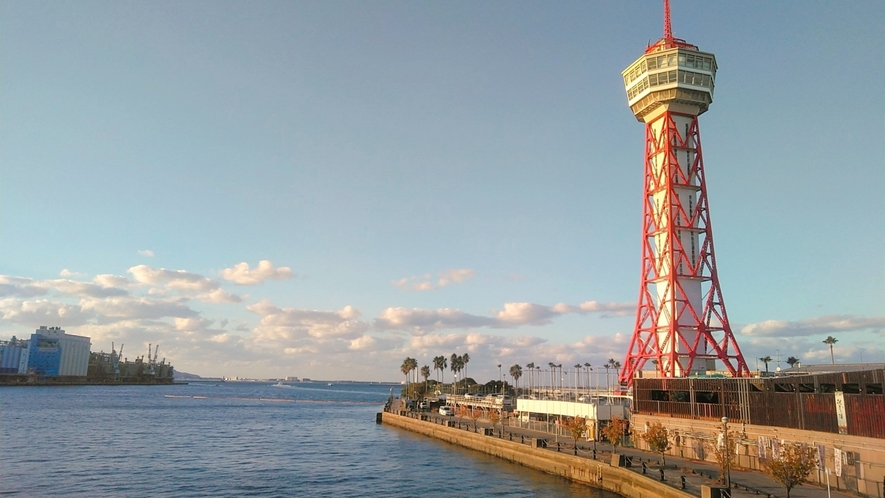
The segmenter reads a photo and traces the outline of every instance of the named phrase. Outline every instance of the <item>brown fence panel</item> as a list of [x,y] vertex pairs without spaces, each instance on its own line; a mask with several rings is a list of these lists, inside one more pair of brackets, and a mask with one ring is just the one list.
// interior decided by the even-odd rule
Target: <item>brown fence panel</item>
[[880,395],[875,396],[845,395],[848,429],[849,434],[859,436],[879,438],[885,438],[885,396]]
[[771,425],[770,415],[771,411],[766,403],[768,392],[749,392],[750,408],[750,419],[749,423],[757,425]]
[[835,405],[835,394],[826,394],[804,393],[804,412],[805,424],[804,429],[831,433],[838,433],[838,426]]

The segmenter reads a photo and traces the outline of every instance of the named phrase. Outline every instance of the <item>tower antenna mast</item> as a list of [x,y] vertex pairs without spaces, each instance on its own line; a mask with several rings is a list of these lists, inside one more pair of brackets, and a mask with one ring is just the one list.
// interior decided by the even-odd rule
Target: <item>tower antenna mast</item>
[[669,0],[664,0],[664,30],[663,37],[666,41],[673,38],[672,33],[671,21],[670,8]]

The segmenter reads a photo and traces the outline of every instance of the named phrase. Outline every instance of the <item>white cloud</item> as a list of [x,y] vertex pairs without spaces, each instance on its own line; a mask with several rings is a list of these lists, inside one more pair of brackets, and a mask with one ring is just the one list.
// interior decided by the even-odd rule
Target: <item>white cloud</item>
[[15,277],[0,275],[0,297],[12,296],[29,297],[48,294],[49,290],[49,286],[29,278]]
[[496,314],[497,319],[504,323],[518,325],[522,325],[526,324],[537,325],[549,323],[551,318],[563,313],[553,310],[557,307],[550,307],[529,303],[505,303],[504,309]]
[[153,287],[147,292],[152,295],[162,296],[167,294],[169,290],[209,303],[237,303],[242,302],[243,298],[220,289],[220,283],[205,276],[183,270],[169,270],[162,268],[156,269],[143,264],[131,267],[128,271],[139,284]]
[[219,283],[201,275],[188,272],[184,270],[167,270],[163,268],[156,269],[145,265],[137,265],[128,270],[133,276],[136,281],[142,284],[154,286],[162,286],[177,290],[197,292],[208,292],[216,289],[220,287]]
[[885,317],[863,317],[847,315],[828,315],[796,321],[771,320],[745,325],[740,332],[745,335],[759,337],[795,337],[830,334],[840,332],[866,331],[872,329],[881,331],[885,326]]
[[84,299],[81,303],[83,311],[91,311],[106,318],[119,319],[160,319],[170,317],[184,318],[198,316],[197,312],[179,301],[169,300],[151,299],[147,297],[113,297],[100,299]]
[[112,297],[128,295],[128,291],[114,287],[109,287],[88,282],[83,282],[65,279],[56,279],[43,282],[60,294],[82,297]]
[[198,295],[196,299],[209,303],[239,303],[244,301],[244,298],[235,294],[230,293],[221,289],[217,289],[207,293]]
[[327,311],[307,310],[291,308],[281,308],[274,305],[269,301],[264,300],[245,308],[262,317],[259,325],[255,331],[256,340],[275,342],[289,342],[299,340],[309,336],[320,339],[354,339],[363,335],[369,326],[366,322],[357,320],[361,314],[351,306],[347,306],[337,311]]
[[461,283],[474,276],[475,275],[475,271],[471,269],[458,269],[448,271],[441,274],[437,284],[440,287],[444,287],[452,283]]
[[94,277],[93,281],[105,287],[127,287],[132,285],[132,281],[127,278],[123,276],[117,276],[109,274],[101,274]]
[[402,289],[412,291],[427,291],[434,290],[445,287],[454,283],[462,283],[476,275],[474,269],[456,269],[439,273],[436,277],[428,274],[418,277],[408,277],[397,280],[391,281],[391,284]]
[[149,257],[154,257],[155,253],[151,250],[144,249],[146,250],[138,250],[137,252],[140,256]]
[[27,326],[32,329],[42,325],[63,326],[75,326],[84,324],[95,315],[77,305],[55,302],[45,299],[28,301],[13,298],[0,300],[0,315],[3,321]]
[[525,302],[505,303],[503,310],[494,312],[494,316],[490,317],[469,314],[460,310],[447,308],[434,310],[421,309],[393,308],[386,308],[375,321],[375,327],[381,330],[400,330],[421,333],[446,329],[483,327],[498,328],[512,328],[525,325],[547,325],[556,317],[567,314],[601,313],[603,317],[610,315],[620,315],[632,312],[634,305],[626,303],[617,303],[601,304],[594,301],[589,301],[578,306],[563,304],[548,306]]
[[223,269],[220,273],[223,279],[234,282],[239,285],[256,285],[262,283],[266,280],[284,280],[295,276],[291,269],[286,267],[275,268],[273,264],[267,260],[261,260],[254,269],[250,269],[250,265],[245,262],[238,263],[231,268]]
[[76,272],[69,271],[68,269],[62,269],[59,274],[62,277],[81,277],[85,276],[84,274]]
[[408,330],[423,331],[456,328],[466,328],[488,326],[494,326],[497,321],[491,318],[472,315],[459,310],[446,308],[436,310],[397,308],[386,308],[375,321],[376,328],[383,330]]
[[349,349],[356,351],[370,350],[377,344],[377,340],[372,336],[368,335],[364,335],[350,341]]

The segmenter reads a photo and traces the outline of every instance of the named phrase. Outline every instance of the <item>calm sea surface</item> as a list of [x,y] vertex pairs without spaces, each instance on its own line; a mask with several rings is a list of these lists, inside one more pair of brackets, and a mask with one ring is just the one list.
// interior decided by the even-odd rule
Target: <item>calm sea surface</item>
[[0,494],[18,496],[210,496],[214,497],[265,496],[355,497],[426,496],[612,497],[616,496],[467,450],[373,422],[388,394],[390,386],[303,384],[280,388],[264,382],[160,386],[0,387]]

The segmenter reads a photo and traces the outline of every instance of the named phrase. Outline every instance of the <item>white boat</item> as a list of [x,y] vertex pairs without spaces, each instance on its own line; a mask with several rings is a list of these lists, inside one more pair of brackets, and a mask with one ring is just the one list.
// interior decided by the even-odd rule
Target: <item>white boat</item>
[[278,383],[273,385],[273,387],[290,387],[287,385],[283,384],[283,381],[278,381]]

